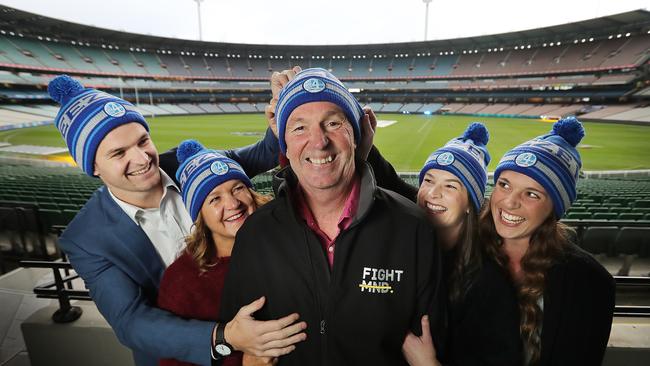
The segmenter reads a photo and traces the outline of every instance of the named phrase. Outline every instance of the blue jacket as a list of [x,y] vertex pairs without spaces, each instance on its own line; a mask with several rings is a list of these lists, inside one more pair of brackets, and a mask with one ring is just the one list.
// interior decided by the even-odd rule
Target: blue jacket
[[[117,204],[110,196],[107,188],[103,186],[97,190],[69,225],[59,240],[60,247],[67,255],[74,268],[85,282],[95,303],[122,343],[133,350],[136,365],[157,365],[159,358],[171,358],[204,365],[211,364],[210,350],[213,322],[183,319],[155,307],[158,289],[165,267],[153,245],[144,232]],[[239,162],[250,177],[275,167],[279,152],[277,140],[268,129],[265,138],[257,143],[240,149],[223,151],[225,155]],[[174,150],[161,155],[161,166],[173,178],[177,165]]]

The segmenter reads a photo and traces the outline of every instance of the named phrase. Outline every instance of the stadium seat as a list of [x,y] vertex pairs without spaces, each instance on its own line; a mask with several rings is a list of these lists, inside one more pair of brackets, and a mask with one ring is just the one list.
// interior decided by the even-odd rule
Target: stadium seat
[[643,214],[641,213],[620,213],[618,217],[619,220],[642,220],[643,218]]
[[591,219],[592,217],[591,213],[587,212],[569,212],[566,217],[567,219],[586,220]]
[[598,213],[608,213],[610,212],[608,207],[590,207],[588,211],[595,214]]
[[634,207],[637,208],[650,208],[650,200],[638,200],[634,202]]
[[618,227],[612,226],[605,226],[603,227],[588,227],[585,231],[581,243],[582,247],[596,258],[612,275],[616,275],[622,267],[624,262],[623,258],[614,257],[615,252],[614,248],[619,229]]
[[628,206],[630,202],[631,201],[627,198],[621,197],[611,197],[608,199],[608,203],[619,203],[623,206]]
[[620,231],[616,239],[616,252],[624,258],[624,263],[619,272],[619,275],[628,276],[650,276],[650,258],[647,257],[650,255],[650,227],[623,227]]
[[614,220],[616,220],[617,219],[619,215],[615,213],[605,212],[595,212],[592,217],[595,219]]

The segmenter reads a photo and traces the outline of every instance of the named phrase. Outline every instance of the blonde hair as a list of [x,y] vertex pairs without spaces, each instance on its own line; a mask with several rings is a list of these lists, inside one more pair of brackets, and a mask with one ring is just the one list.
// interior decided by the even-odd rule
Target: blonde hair
[[[198,266],[201,274],[205,272],[211,267],[218,263],[218,256],[216,244],[213,239],[212,233],[203,218],[200,211],[194,224],[194,230],[185,240],[186,247],[185,250],[191,256]],[[267,203],[273,199],[271,196],[259,194],[252,189],[248,188],[254,200],[256,209]]]

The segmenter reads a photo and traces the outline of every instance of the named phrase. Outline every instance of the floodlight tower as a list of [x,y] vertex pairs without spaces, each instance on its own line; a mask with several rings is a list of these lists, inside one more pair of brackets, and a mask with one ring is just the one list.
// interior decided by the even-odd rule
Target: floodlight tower
[[428,37],[428,27],[429,9],[429,4],[433,1],[431,0],[424,0],[422,1],[426,4],[425,17],[425,24],[424,37],[424,41],[426,41]]
[[199,41],[200,39],[202,42],[202,31],[201,12],[201,3],[205,0],[192,0],[195,1],[197,5],[198,19]]

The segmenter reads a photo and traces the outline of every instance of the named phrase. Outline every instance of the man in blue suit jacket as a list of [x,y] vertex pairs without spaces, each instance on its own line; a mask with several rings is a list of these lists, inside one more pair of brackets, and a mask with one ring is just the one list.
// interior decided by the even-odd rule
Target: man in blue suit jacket
[[[96,305],[112,327],[121,342],[132,349],[137,365],[156,365],[159,358],[172,358],[198,364],[210,364],[214,357],[216,322],[183,319],[155,307],[159,283],[165,269],[182,249],[184,236],[188,234],[192,223],[183,205],[176,185],[171,178],[178,164],[173,150],[159,156],[149,136],[149,128],[143,116],[127,101],[93,89],[85,89],[76,81],[66,76],[59,76],[49,84],[48,93],[62,106],[55,121],[75,161],[89,175],[99,177],[106,184],[97,190],[62,234],[59,243],[77,272],[84,280]],[[292,314],[276,321],[260,322],[253,319],[251,314],[263,306],[264,299],[247,305],[226,327],[225,337],[236,350],[265,349],[257,355],[276,356],[292,351],[294,343],[303,339],[304,323],[295,323],[298,314]],[[222,152],[227,156],[239,162],[250,177],[276,166],[279,146],[274,135],[268,130],[263,140],[247,147]],[[166,174],[159,166],[170,169]]]

